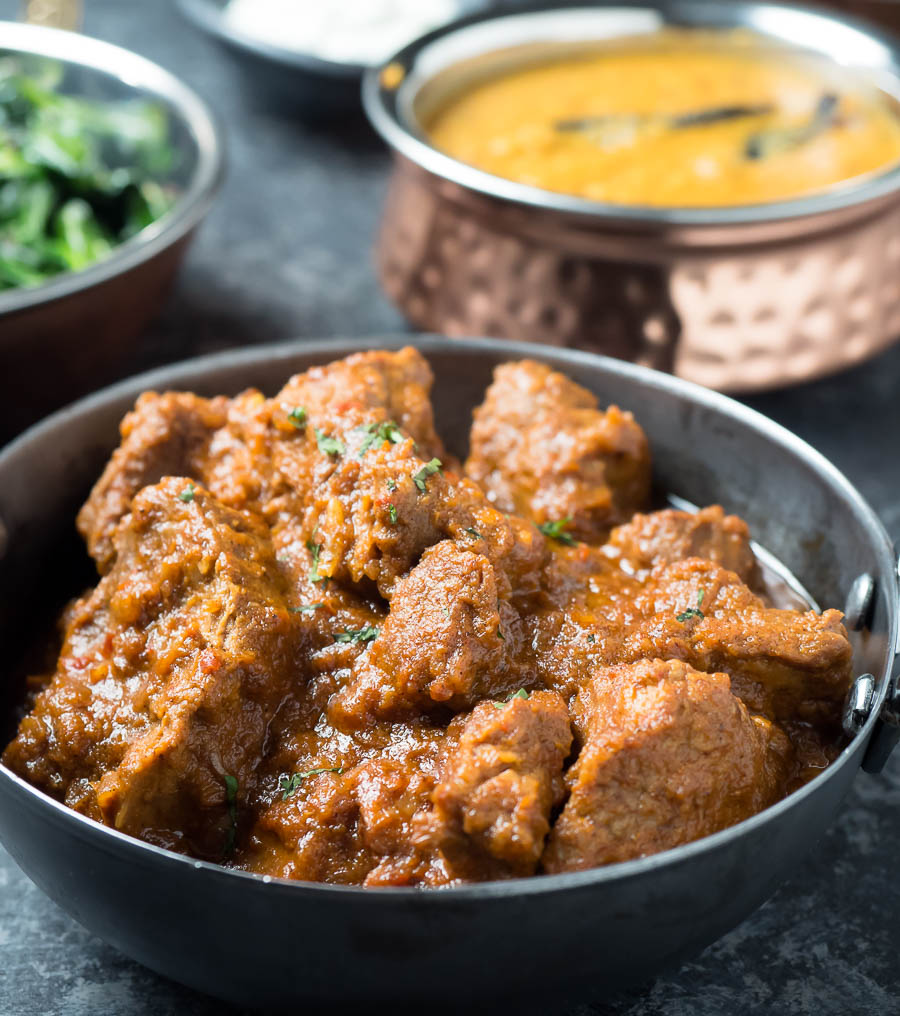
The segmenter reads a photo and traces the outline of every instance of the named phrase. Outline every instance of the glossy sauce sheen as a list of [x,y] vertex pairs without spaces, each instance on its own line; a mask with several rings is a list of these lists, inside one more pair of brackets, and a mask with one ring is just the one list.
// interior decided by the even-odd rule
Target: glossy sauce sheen
[[766,600],[744,522],[714,506],[694,514],[673,510],[644,514],[650,486],[650,449],[637,421],[617,408],[600,409],[591,393],[530,360],[501,366],[475,417],[467,463],[454,462],[434,430],[429,394],[433,378],[418,352],[363,353],[295,377],[270,401],[252,390],[233,399],[146,393],[122,424],[122,441],[77,520],[102,577],[62,618],[63,642],[55,672],[35,680],[36,692],[3,761],[37,787],[101,822],[158,845],[262,874],[348,884],[433,886],[578,869],[651,854],[724,828],[766,807],[829,763],[837,751],[840,707],[850,680],[850,651],[839,613],[773,609]]
[[[900,159],[900,121],[891,102],[871,85],[790,49],[779,49],[752,35],[672,32],[522,68],[476,83],[447,102],[425,126],[430,142],[453,157],[498,176],[541,188],[610,203],[678,207],[744,205],[787,199],[819,191],[884,168]],[[750,114],[673,124],[671,118],[745,107]],[[836,100],[819,127],[804,133],[825,95]],[[755,155],[755,139],[763,138]]]

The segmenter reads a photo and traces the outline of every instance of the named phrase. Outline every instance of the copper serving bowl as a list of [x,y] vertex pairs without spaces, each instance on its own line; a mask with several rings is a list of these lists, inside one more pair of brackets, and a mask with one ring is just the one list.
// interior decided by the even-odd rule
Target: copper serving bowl
[[428,144],[420,125],[447,96],[496,69],[567,53],[595,42],[653,32],[668,26],[750,30],[779,42],[803,47],[863,76],[893,98],[900,98],[900,44],[863,23],[831,13],[764,3],[705,3],[700,0],[675,0],[651,6],[574,3],[465,18],[420,38],[364,77],[364,102],[370,120],[395,151],[395,164],[376,252],[379,276],[386,291],[416,326],[454,336],[479,334],[589,349],[661,369],[720,390],[751,391],[796,382],[849,367],[880,350],[900,336],[900,167],[893,165],[879,173],[810,196],[773,203],[715,208],[656,208],[607,204],[534,188],[495,176],[449,157]]

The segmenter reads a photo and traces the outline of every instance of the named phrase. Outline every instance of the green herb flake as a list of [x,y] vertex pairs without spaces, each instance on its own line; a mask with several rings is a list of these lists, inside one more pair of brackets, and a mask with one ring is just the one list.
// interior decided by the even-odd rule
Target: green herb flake
[[305,408],[300,406],[289,408],[285,407],[287,411],[287,417],[289,421],[296,429],[301,430],[305,429],[308,417]]
[[181,501],[185,503],[190,503],[194,501],[196,487],[193,482],[189,482],[187,486],[180,492],[178,496]]
[[322,544],[313,542],[312,540],[306,540],[306,547],[310,553],[312,558],[312,566],[309,573],[310,582],[316,583],[324,580],[326,578],[320,575],[318,571],[321,549],[322,551]]
[[389,503],[387,507],[388,513],[391,523],[391,524],[396,525],[398,520],[398,515],[396,507],[393,503]]
[[558,542],[568,546],[576,546],[577,542],[569,533],[565,532],[565,528],[572,522],[572,518],[568,516],[560,520],[544,523],[538,526],[539,530],[546,536]]
[[497,637],[502,640],[505,641],[505,637],[502,632],[502,631],[498,626],[497,633]]
[[703,601],[705,594],[705,589],[701,589],[698,591],[697,604],[698,607],[702,606]]
[[412,478],[415,485],[421,494],[426,491],[426,482],[427,478],[437,473],[441,470],[442,464],[438,458],[432,458],[429,462],[424,465]]
[[225,852],[227,856],[234,852],[237,830],[237,802],[238,780],[226,772],[223,776],[226,790],[226,801],[230,822],[230,826],[226,833]]
[[699,610],[695,608],[689,608],[675,616],[676,620],[681,623],[683,623],[693,618],[703,619],[705,615]]
[[392,492],[397,491],[397,485],[396,481],[392,478],[388,478],[386,482],[387,489]]
[[588,634],[587,639],[588,643],[594,643],[595,641],[595,635],[593,634]]
[[468,535],[473,539],[483,539],[482,535],[475,529],[470,527],[464,529],[464,532]]
[[507,704],[516,699],[528,700],[530,697],[529,693],[524,688],[520,688],[519,690],[511,694],[505,700],[498,702],[494,700],[493,704],[496,708],[501,709]]
[[304,780],[310,777],[326,773],[334,773],[339,775],[343,773],[343,767],[322,767],[312,769],[302,773],[295,773],[291,775],[283,774],[279,777],[278,789],[282,791],[282,800],[286,800],[296,792]]
[[377,638],[380,630],[376,627],[367,625],[360,629],[352,630],[347,628],[344,632],[338,633],[333,636],[335,641],[341,643],[362,644],[370,642]]
[[338,438],[328,435],[320,428],[315,428],[314,432],[316,438],[318,449],[323,453],[330,456],[344,455],[346,451],[344,443]]
[[386,421],[378,424],[372,423],[355,428],[366,435],[359,449],[358,458],[362,458],[370,448],[388,441],[394,444],[402,443],[404,437],[397,424],[392,421]]
[[289,612],[298,614],[307,613],[311,613],[324,605],[320,602],[316,602],[311,604],[297,606],[288,608]]

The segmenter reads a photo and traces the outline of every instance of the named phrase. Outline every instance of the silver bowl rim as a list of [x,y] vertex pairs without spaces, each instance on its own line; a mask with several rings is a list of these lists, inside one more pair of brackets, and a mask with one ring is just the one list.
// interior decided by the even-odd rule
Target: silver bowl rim
[[[638,381],[648,390],[685,395],[701,407],[724,414],[753,429],[813,467],[860,514],[885,574],[897,577],[892,543],[877,515],[850,481],[817,450],[782,426],[729,397],[671,375],[592,353],[516,341],[480,338],[458,339],[435,335],[406,334],[347,339],[299,340],[207,355],[132,376],[69,405],[30,428],[0,452],[0,475],[32,442],[122,399],[133,399],[140,391],[172,388],[218,368],[251,367],[265,361],[284,362],[286,371],[297,357],[335,357],[369,349],[396,349],[412,344],[423,353],[497,354],[510,358],[542,358],[562,370],[568,366],[592,369]],[[773,820],[817,792],[820,786],[862,752],[877,723],[888,689],[900,622],[900,590],[888,595],[887,668],[879,678],[875,701],[866,722],[833,763],[805,785],[768,808],[735,825],[690,843],[639,859],[573,872],[455,886],[433,891],[407,887],[368,887],[335,885],[260,875],[188,857],[127,835],[76,812],[49,797],[0,764],[0,780],[29,798],[34,807],[51,809],[59,823],[72,823],[71,831],[101,849],[132,851],[135,859],[190,866],[215,877],[234,878],[295,893],[326,893],[355,896],[360,902],[399,897],[427,906],[432,901],[469,897],[487,900],[515,895],[538,896],[548,892],[577,890],[585,885],[640,877],[663,867],[680,864],[724,845]]]
[[[706,228],[762,225],[821,216],[877,202],[900,193],[900,163],[891,164],[887,169],[839,183],[826,190],[789,200],[719,207],[658,207],[601,202],[526,185],[483,171],[439,151],[408,119],[401,107],[402,85],[395,89],[382,88],[381,77],[386,68],[396,64],[408,75],[427,48],[454,34],[488,22],[521,20],[537,14],[565,18],[569,13],[590,10],[615,13],[641,11],[661,17],[665,24],[702,28],[738,28],[746,26],[751,15],[766,12],[808,20],[809,40],[826,24],[862,35],[890,56],[889,71],[900,86],[900,39],[856,17],[813,7],[747,0],[735,0],[727,4],[701,0],[568,0],[562,5],[536,0],[512,10],[490,10],[459,18],[420,36],[382,62],[367,69],[363,76],[363,106],[372,125],[390,147],[433,175],[450,181],[465,189],[512,204],[590,218],[625,227],[675,227]],[[805,48],[816,50],[814,41]]]
[[349,61],[338,61],[325,59],[312,53],[292,49],[254,38],[231,27],[222,14],[222,5],[213,0],[175,0],[176,5],[184,16],[197,27],[224,43],[257,57],[262,58],[298,71],[351,82],[360,80],[366,68],[365,64]]
[[192,134],[197,147],[197,162],[190,179],[170,210],[163,216],[117,247],[109,257],[82,270],[64,273],[34,287],[24,287],[0,292],[0,318],[73,295],[106,282],[150,260],[189,234],[207,214],[224,175],[224,134],[221,126],[205,102],[177,77],[157,64],[125,48],[74,32],[15,22],[0,22],[0,51],[48,57],[118,81],[138,94],[161,100]]

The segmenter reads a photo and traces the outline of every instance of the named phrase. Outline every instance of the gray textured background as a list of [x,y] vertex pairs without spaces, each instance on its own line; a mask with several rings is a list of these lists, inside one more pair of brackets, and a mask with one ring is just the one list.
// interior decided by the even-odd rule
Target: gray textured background
[[[168,304],[130,356],[129,372],[225,347],[301,336],[350,335],[402,330],[403,321],[380,294],[371,270],[370,247],[385,183],[386,155],[364,125],[352,119],[325,130],[302,126],[242,93],[231,63],[214,45],[184,25],[165,0],[87,0],[87,32],[135,49],[180,75],[210,101],[228,127],[230,167],[227,182]],[[900,760],[898,756],[881,777],[860,776],[836,823],[791,881],[756,915],[675,974],[617,999],[598,999],[575,1010],[570,1016],[700,1016],[782,1014],[829,1016],[900,1013],[900,972],[897,959],[900,893],[895,864],[900,834]],[[0,1015],[7,1016],[84,1016],[152,1013],[156,1016],[209,1016],[230,1011],[220,1003],[177,986],[136,965],[81,929],[28,882],[0,847]],[[751,404],[802,435],[843,469],[876,508],[895,539],[900,537],[900,348],[836,379],[750,400]],[[0,0],[0,17],[15,13],[19,4]]]

